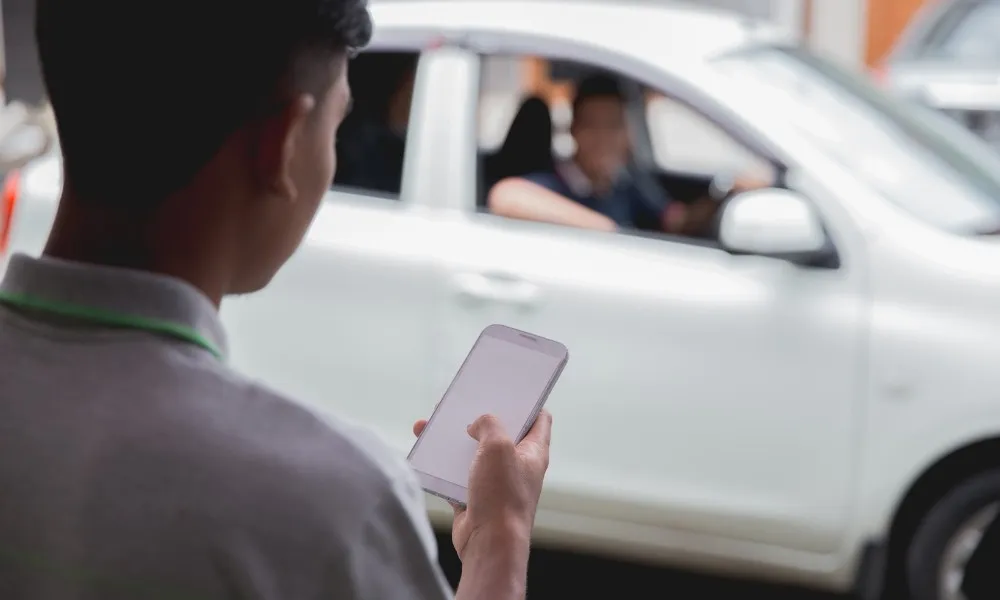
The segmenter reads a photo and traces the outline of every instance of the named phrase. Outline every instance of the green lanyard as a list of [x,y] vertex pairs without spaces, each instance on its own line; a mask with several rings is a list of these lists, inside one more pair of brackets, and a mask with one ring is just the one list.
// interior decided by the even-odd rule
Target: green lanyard
[[38,312],[60,317],[74,319],[92,324],[146,332],[172,338],[201,347],[220,360],[225,360],[222,351],[212,342],[192,328],[169,321],[117,313],[87,306],[46,301],[29,295],[0,292],[0,304],[14,308]]

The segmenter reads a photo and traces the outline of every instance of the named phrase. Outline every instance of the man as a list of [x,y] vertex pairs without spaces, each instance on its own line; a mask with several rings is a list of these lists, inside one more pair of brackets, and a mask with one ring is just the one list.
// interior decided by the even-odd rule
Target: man
[[[522,178],[510,178],[495,185],[489,194],[488,205],[492,213],[513,218],[546,222],[605,231],[628,229],[656,230],[676,235],[705,235],[716,212],[719,200],[705,197],[688,206],[671,200],[653,179],[639,180],[626,170],[631,147],[626,119],[625,98],[616,78],[605,75],[592,75],[579,82],[572,105],[571,133],[576,144],[576,152],[571,160],[556,164],[555,171],[530,174]],[[756,185],[740,180],[736,187],[744,188]]]
[[[43,258],[13,257],[0,292],[0,598],[57,600],[180,599],[441,599],[452,595],[436,563],[434,542],[415,477],[375,437],[337,420],[325,421],[225,366],[225,339],[216,309],[226,295],[254,292],[266,285],[300,242],[335,171],[334,136],[348,106],[347,55],[370,39],[371,22],[363,0],[179,0],[154,7],[130,0],[38,0],[36,28],[40,59],[61,139],[66,186]],[[548,457],[549,415],[542,415],[524,442],[515,446],[491,416],[478,419],[468,430],[480,445],[470,477],[469,509],[457,513],[451,537],[464,564],[458,598],[516,599],[524,596],[529,535]]]

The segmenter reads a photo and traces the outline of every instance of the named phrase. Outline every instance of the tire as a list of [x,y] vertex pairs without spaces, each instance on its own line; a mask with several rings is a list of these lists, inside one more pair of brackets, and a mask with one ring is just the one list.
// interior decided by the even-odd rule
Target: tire
[[944,595],[941,590],[944,581],[942,576],[943,562],[960,532],[970,530],[974,520],[988,524],[991,511],[1000,501],[1000,469],[994,469],[968,479],[947,493],[935,504],[918,525],[906,553],[905,577],[911,600],[957,600],[965,597]]

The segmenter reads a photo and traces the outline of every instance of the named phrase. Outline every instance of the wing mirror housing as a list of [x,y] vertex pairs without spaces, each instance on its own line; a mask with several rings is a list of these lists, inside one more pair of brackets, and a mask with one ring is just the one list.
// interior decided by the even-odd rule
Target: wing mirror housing
[[833,268],[839,267],[839,257],[815,208],[804,196],[792,191],[774,188],[768,188],[739,193],[728,201],[722,212],[719,233],[719,239],[723,249],[732,254],[765,256],[784,260],[806,266]]

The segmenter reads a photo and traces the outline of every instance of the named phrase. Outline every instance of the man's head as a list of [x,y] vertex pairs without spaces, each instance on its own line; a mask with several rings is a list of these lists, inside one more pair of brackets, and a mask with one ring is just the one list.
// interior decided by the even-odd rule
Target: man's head
[[630,150],[630,143],[626,121],[624,96],[617,80],[607,75],[596,75],[585,78],[578,83],[572,107],[573,117],[571,131],[577,146],[576,162],[591,176],[613,177],[625,164]]
[[350,102],[345,70],[349,52],[368,43],[372,27],[365,0],[181,0],[153,5],[133,0],[37,0],[36,32],[43,75],[57,121],[66,175],[64,202],[72,202],[82,212],[112,215],[115,222],[131,221],[162,242],[164,221],[187,228],[173,235],[226,238],[227,294],[251,291],[265,285],[299,244],[335,171],[334,136]]

